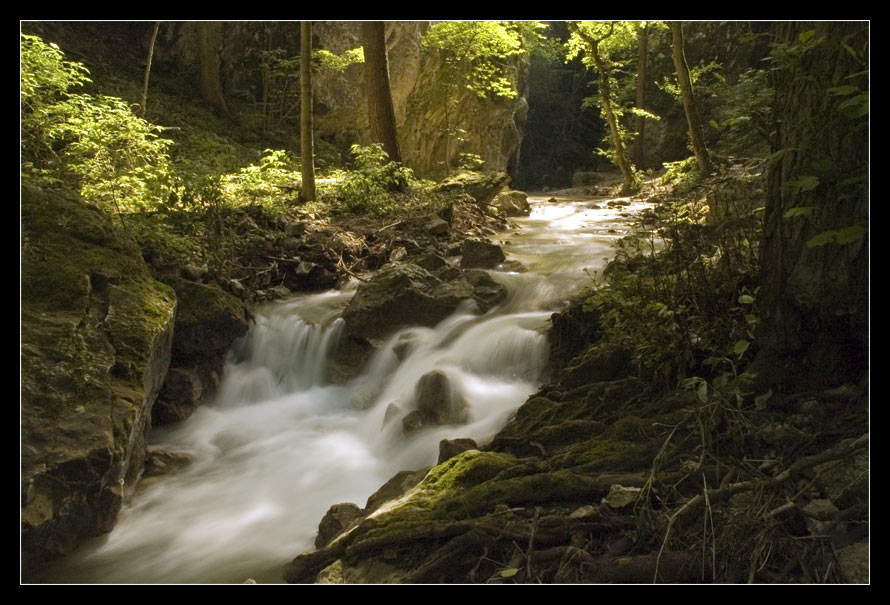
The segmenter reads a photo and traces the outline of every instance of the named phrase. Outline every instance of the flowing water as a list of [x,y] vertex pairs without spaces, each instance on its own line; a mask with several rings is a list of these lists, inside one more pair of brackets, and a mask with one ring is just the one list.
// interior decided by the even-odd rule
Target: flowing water
[[[604,200],[530,198],[532,215],[516,220],[520,228],[497,235],[509,257],[529,268],[526,272],[491,271],[493,278],[508,287],[508,301],[482,316],[465,306],[434,328],[410,328],[392,337],[413,342],[411,353],[400,362],[389,346],[383,347],[363,374],[344,385],[329,384],[325,377],[325,357],[343,329],[340,314],[354,291],[349,288],[272,303],[260,312],[247,336],[233,349],[217,397],[184,422],[152,431],[150,447],[188,454],[193,462],[179,473],[146,481],[127,502],[112,533],[92,541],[50,569],[46,581],[60,583],[202,583],[281,582],[281,566],[299,553],[312,549],[319,521],[332,503],[351,502],[363,506],[370,495],[399,470],[411,470],[435,464],[440,439],[470,437],[483,444],[494,436],[520,404],[546,380],[547,348],[545,333],[550,315],[585,286],[610,253],[610,245],[626,228],[626,213],[642,208],[641,201],[623,209],[607,208]],[[398,419],[386,421],[387,407],[394,402],[407,414],[417,380],[432,369],[444,371],[470,404],[470,419],[467,424],[428,427],[406,436]]]

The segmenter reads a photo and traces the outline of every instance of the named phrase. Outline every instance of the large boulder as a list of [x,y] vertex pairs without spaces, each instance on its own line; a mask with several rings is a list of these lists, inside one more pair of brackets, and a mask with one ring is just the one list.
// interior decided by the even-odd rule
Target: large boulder
[[164,424],[188,418],[200,403],[214,393],[220,381],[227,353],[236,340],[245,335],[249,326],[249,314],[243,301],[213,284],[204,284],[174,277],[163,277],[174,289],[178,299],[171,367],[152,414],[154,424]]
[[492,207],[496,208],[499,214],[510,217],[525,216],[529,216],[531,209],[530,205],[528,201],[528,196],[525,192],[513,190],[506,190],[498,194],[491,203]]
[[73,549],[82,539],[107,532],[113,527],[123,499],[139,478],[146,455],[145,437],[150,427],[150,412],[170,363],[176,302],[173,289],[152,279],[135,242],[103,212],[68,194],[26,187],[22,189],[21,338],[21,441],[22,571],[26,576],[50,560]]
[[488,269],[493,268],[506,260],[503,250],[495,244],[479,240],[473,240],[469,239],[462,242],[461,251],[462,256],[461,263],[461,268],[475,268]]
[[504,172],[484,172],[462,171],[447,178],[436,187],[436,191],[453,195],[469,195],[479,206],[484,207],[488,206],[510,182],[510,177]]
[[367,283],[360,286],[344,312],[343,316],[349,335],[375,344],[379,343],[399,329],[414,325],[432,327],[453,313],[462,302],[469,299],[474,300],[482,312],[486,311],[506,298],[506,289],[481,272],[470,272],[443,265],[438,271],[432,272],[414,263],[408,262],[396,262],[384,267]]

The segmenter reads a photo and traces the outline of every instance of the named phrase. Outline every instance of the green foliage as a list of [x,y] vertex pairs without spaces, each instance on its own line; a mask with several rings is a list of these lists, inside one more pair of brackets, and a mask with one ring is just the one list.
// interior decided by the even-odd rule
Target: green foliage
[[387,162],[388,157],[381,144],[374,144],[366,147],[354,145],[350,148],[356,168],[347,172],[337,186],[337,194],[344,204],[344,208],[348,213],[372,216],[384,216],[392,211],[397,194],[405,192],[416,180],[411,170],[396,162]]
[[342,55],[338,55],[327,50],[319,49],[313,51],[313,59],[318,66],[338,72],[342,72],[352,65],[357,64],[364,63],[364,55],[363,46],[345,51]]
[[259,162],[240,169],[236,172],[223,175],[220,179],[220,191],[229,205],[240,205],[262,203],[269,205],[281,205],[294,199],[302,176],[294,167],[299,163],[288,157],[287,151],[267,149]]
[[22,181],[38,184],[66,184],[77,188],[84,199],[92,204],[121,212],[148,208],[158,204],[170,189],[171,174],[167,152],[171,142],[158,136],[162,129],[139,118],[123,100],[115,97],[70,92],[90,81],[83,65],[66,61],[58,48],[35,37],[22,34],[21,58],[22,66]]
[[691,376],[710,381],[726,370],[735,375],[739,363],[750,359],[756,350],[755,328],[759,322],[756,306],[756,291],[750,286],[759,269],[760,221],[752,217],[730,219],[714,224],[706,221],[708,210],[705,201],[675,197],[663,201],[654,212],[648,212],[634,226],[632,233],[616,243],[614,257],[588,294],[586,307],[600,311],[605,338],[633,351],[632,357],[641,374],[670,389]]
[[[433,25],[423,37],[423,48],[440,50],[444,53],[448,75],[446,84],[451,87],[465,87],[481,98],[499,97],[514,98],[517,94],[513,77],[506,64],[507,59],[524,53],[522,34],[513,22],[495,21],[443,21]],[[523,29],[528,33],[528,26]]]

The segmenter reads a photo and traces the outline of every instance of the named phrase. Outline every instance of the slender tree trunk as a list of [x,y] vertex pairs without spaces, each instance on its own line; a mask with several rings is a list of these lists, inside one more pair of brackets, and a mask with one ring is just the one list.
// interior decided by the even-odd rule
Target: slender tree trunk
[[[637,77],[636,108],[641,110],[645,110],[645,94],[647,75],[648,43],[648,23],[638,30],[639,48]],[[637,169],[642,169],[644,164],[644,136],[645,122],[646,118],[642,116],[636,116],[635,123],[635,128],[637,135],[634,143],[633,154],[633,161]]]
[[154,23],[154,25],[150,42],[146,64],[143,88],[140,103],[140,115],[145,116],[150,74],[154,48],[160,25],[160,21]]
[[397,136],[397,130],[390,85],[385,36],[385,23],[381,21],[361,23],[361,31],[365,62],[364,68],[368,105],[368,115],[371,141],[382,144],[391,161],[402,162]]
[[600,95],[603,112],[609,125],[610,135],[615,153],[615,160],[622,174],[624,181],[624,187],[627,192],[635,188],[635,181],[633,172],[630,166],[620,134],[617,118],[611,106],[611,90],[608,73],[596,45],[591,48],[596,68],[600,75]]
[[773,153],[782,155],[769,169],[761,266],[761,288],[758,296],[762,319],[759,337],[766,368],[786,360],[788,371],[811,388],[818,383],[858,380],[868,365],[868,292],[869,154],[868,115],[843,106],[858,94],[854,89],[838,95],[837,86],[868,91],[869,24],[860,22],[777,23],[772,27],[775,43],[799,49],[803,44],[801,36],[816,43],[806,51],[773,62],[769,84],[775,91]]
[[304,202],[312,201],[316,199],[313,138],[312,109],[311,65],[311,22],[304,20],[301,24],[301,51],[300,74],[301,98],[301,152],[302,174],[302,188],[301,197]]
[[231,117],[222,89],[220,78],[220,69],[218,47],[218,23],[210,22],[199,22],[201,93],[204,101],[213,107],[224,117]]
[[710,173],[712,168],[708,152],[704,142],[703,131],[696,104],[684,52],[684,46],[681,21],[670,22],[673,37],[672,44],[672,55],[679,84],[683,103],[689,126],[690,139],[699,169],[703,176]]

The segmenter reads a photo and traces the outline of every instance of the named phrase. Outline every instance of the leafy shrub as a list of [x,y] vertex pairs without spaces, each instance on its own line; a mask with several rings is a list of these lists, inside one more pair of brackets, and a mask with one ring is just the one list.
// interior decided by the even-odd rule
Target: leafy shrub
[[374,216],[382,216],[391,212],[396,194],[406,192],[416,180],[412,171],[396,162],[387,162],[387,155],[380,144],[374,144],[366,147],[354,144],[351,149],[355,164],[354,170],[348,171],[340,182],[338,188],[338,194],[344,204],[344,208],[348,213]]
[[85,200],[95,205],[122,211],[131,211],[155,206],[166,197],[171,184],[168,148],[171,142],[159,136],[161,129],[136,116],[122,98],[70,92],[75,88],[90,82],[87,69],[83,65],[67,61],[57,46],[45,42],[38,37],[21,34],[22,94],[22,179],[35,184],[67,184],[76,187]]
[[266,149],[263,156],[258,163],[249,165],[235,172],[224,175],[220,180],[221,191],[228,204],[241,205],[262,202],[266,204],[279,205],[295,198],[298,184],[301,180],[301,174],[293,168],[293,163],[286,151]]

